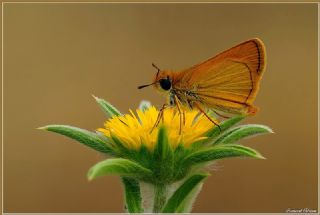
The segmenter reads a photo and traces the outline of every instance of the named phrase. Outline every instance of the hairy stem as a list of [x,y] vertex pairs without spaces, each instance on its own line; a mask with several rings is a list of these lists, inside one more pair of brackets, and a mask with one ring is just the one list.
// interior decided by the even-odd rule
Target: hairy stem
[[166,202],[167,196],[167,186],[163,184],[157,184],[155,185],[154,186],[154,200],[153,213],[160,213]]

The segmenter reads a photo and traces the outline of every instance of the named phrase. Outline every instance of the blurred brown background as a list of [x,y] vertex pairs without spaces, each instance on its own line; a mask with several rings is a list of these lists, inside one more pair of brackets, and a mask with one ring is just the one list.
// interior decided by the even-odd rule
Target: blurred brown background
[[189,67],[247,39],[259,37],[266,43],[268,57],[267,67],[256,102],[261,109],[255,117],[248,118],[245,122],[269,125],[276,133],[243,141],[247,145],[259,150],[268,160],[234,159],[220,161],[217,168],[207,180],[194,208],[193,212],[284,212],[289,208],[302,208],[317,209],[317,17],[317,4],[61,4],[4,4],[4,212],[123,212],[122,188],[118,177],[104,177],[89,183],[86,178],[87,169],[103,158],[97,153],[67,138],[51,133],[34,129],[43,125],[56,123],[73,125],[91,130],[101,127],[106,119],[90,94],[105,98],[125,113],[130,108],[136,108],[142,99],[146,99],[159,106],[165,101],[151,88],[138,91],[136,86],[150,82],[155,72],[151,65],[154,61],[160,68],[178,70]]

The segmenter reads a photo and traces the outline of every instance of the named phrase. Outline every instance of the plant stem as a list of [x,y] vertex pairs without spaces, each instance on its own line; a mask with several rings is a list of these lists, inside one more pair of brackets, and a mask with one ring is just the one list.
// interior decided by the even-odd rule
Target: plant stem
[[160,213],[166,202],[167,194],[167,186],[164,184],[156,184],[154,188],[154,200],[153,213]]

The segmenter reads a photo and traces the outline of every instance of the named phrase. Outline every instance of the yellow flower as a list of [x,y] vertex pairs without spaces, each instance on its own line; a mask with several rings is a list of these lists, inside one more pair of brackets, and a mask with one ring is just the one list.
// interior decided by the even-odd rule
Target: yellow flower
[[[126,114],[122,116],[115,116],[105,122],[105,128],[99,128],[98,131],[102,132],[105,136],[110,137],[112,132],[122,143],[126,147],[130,149],[139,149],[142,144],[145,144],[148,149],[152,150],[156,144],[157,136],[160,125],[155,128],[151,133],[151,131],[157,119],[159,112],[153,105],[144,111],[137,109],[135,114],[130,109],[130,114]],[[195,110],[185,110],[185,123],[182,127],[181,135],[180,132],[180,114],[173,108],[168,108],[164,110],[164,120],[160,123],[167,127],[169,140],[169,143],[174,150],[180,143],[187,147],[199,140],[206,138],[204,134],[211,128],[215,125],[202,114],[199,117],[199,112]]]

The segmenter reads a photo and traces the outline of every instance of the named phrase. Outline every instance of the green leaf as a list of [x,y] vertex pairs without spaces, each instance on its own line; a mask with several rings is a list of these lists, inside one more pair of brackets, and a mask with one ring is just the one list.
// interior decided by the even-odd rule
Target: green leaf
[[152,175],[151,174],[151,170],[147,169],[143,167],[137,163],[126,159],[120,158],[116,158],[112,159],[108,159],[100,162],[95,165],[89,169],[88,174],[88,179],[91,180],[96,178],[97,177],[105,175],[117,175],[130,177],[137,178],[141,178]]
[[140,186],[138,180],[134,179],[135,178],[122,177],[122,182],[124,186],[125,192],[125,200],[127,209],[129,213],[142,213],[143,211],[142,204],[141,206],[142,200],[140,190]]
[[183,164],[183,160],[186,155],[187,155],[189,151],[185,148],[183,144],[179,144],[175,150],[174,151],[174,167],[173,171],[174,175],[173,177],[173,181],[177,181],[180,180],[185,177],[188,171],[188,169],[185,169]]
[[162,125],[159,129],[157,141],[154,151],[154,171],[156,179],[159,183],[164,182],[161,180],[165,180],[166,181],[170,179],[173,174],[173,151],[169,143],[167,132],[167,129],[163,126]]
[[139,108],[140,110],[144,111],[149,108],[151,107],[151,103],[150,102],[146,100],[142,100],[140,103]]
[[113,150],[109,144],[108,142],[104,141],[100,138],[98,134],[82,129],[76,127],[65,125],[49,125],[39,128],[45,130],[57,133],[66,136],[79,142],[97,151],[110,154],[113,154]]
[[265,159],[264,158],[260,153],[255,150],[251,148],[236,144],[228,144],[226,145],[219,145],[204,149],[193,153],[186,157],[184,161],[185,165],[193,165],[215,160],[220,159],[231,157],[249,157],[261,159]]
[[163,211],[161,212],[168,213],[173,213],[181,211],[184,211],[181,208],[184,202],[192,192],[197,186],[200,183],[210,174],[195,174],[186,180],[174,193],[169,199],[164,207]]
[[272,129],[271,129],[268,127],[263,125],[251,124],[247,124],[249,125],[244,125],[234,128],[223,135],[216,140],[213,144],[231,144],[237,142],[238,140],[252,136],[254,136],[269,133],[273,133]]
[[147,168],[150,168],[151,170],[152,166],[153,152],[152,152],[147,148],[145,144],[142,143],[139,150],[138,149],[137,154],[135,160],[141,165]]
[[121,113],[121,112],[108,102],[103,99],[96,97],[93,94],[93,96],[98,104],[99,104],[102,109],[108,117],[119,116],[123,115]]
[[176,211],[176,213],[190,213],[193,207],[193,205],[196,199],[202,188],[203,182],[202,180],[201,182],[197,184],[187,197],[185,198]]
[[126,147],[125,146],[118,137],[111,132],[110,135],[113,142],[115,146],[115,150],[117,151],[119,155],[121,155],[125,157],[130,157],[131,159],[130,154],[132,153],[133,149],[131,149],[131,150]]
[[169,144],[168,136],[167,133],[167,129],[163,126],[162,125],[159,129],[157,141],[154,151],[155,156],[156,156],[159,158],[157,159],[166,160],[168,156],[171,157],[173,152],[170,145]]
[[235,116],[226,120],[222,121],[219,125],[221,129],[221,132],[219,128],[219,127],[216,126],[209,130],[206,135],[208,137],[211,139],[212,139],[223,133],[230,128],[244,119],[247,116],[241,115],[237,115],[239,116]]

